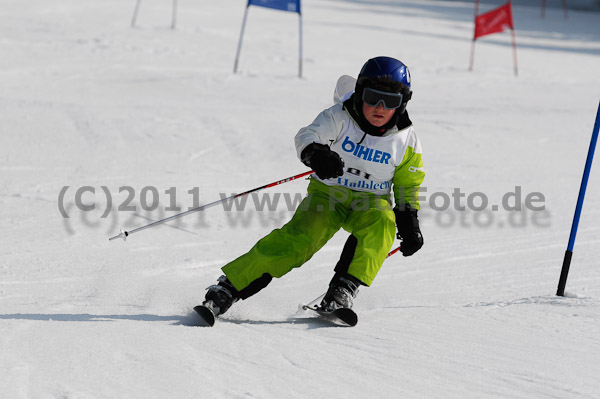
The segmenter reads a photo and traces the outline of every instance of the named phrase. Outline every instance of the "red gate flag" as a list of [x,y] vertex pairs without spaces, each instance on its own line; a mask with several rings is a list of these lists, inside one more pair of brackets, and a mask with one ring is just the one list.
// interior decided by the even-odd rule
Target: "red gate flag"
[[488,12],[478,16],[479,0],[476,0],[475,5],[475,26],[471,49],[471,54],[469,70],[473,70],[475,44],[477,38],[494,33],[499,33],[505,30],[505,28],[510,28],[512,35],[512,41],[515,77],[518,75],[518,71],[516,45],[516,38],[512,12],[511,1],[509,0],[506,4]]
[[509,1],[508,3],[498,8],[475,17],[475,23],[474,40],[483,36],[504,31],[505,28],[514,29],[513,17],[512,16],[511,2]]

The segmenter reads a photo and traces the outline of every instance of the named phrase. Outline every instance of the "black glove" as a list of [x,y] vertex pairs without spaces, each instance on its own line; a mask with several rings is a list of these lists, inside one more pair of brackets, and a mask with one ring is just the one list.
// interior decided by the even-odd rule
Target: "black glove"
[[402,240],[401,248],[400,250],[404,256],[410,256],[416,252],[422,247],[424,242],[422,234],[420,230],[417,214],[417,210],[410,208],[407,204],[399,208],[397,207],[393,209],[395,214],[397,229],[398,229],[397,238]]
[[343,175],[344,161],[337,153],[333,151],[326,145],[315,143],[311,143],[301,152],[301,159],[304,164],[313,169],[319,178],[323,179],[334,178]]

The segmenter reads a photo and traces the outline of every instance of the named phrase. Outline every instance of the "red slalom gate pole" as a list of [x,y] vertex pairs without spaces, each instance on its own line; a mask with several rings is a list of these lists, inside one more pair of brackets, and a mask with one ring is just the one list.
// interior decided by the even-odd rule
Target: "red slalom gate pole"
[[[473,71],[474,59],[475,43],[476,39],[474,34],[473,36],[471,50],[470,60],[469,67],[469,71]],[[474,13],[474,27],[476,24],[476,20],[478,15],[479,5],[480,0],[476,0],[475,2]]]
[[232,196],[215,201],[206,205],[203,205],[178,214],[162,219],[130,231],[124,231],[122,228],[118,235],[109,238],[109,242],[120,237],[125,241],[128,236],[135,233],[182,217],[200,211],[210,208],[223,202],[247,195],[260,190],[272,187],[286,183],[303,177],[313,173],[313,171],[311,170],[297,175],[276,181]]
[[518,67],[517,52],[516,37],[515,30],[511,28],[512,40],[513,56],[513,60],[514,72],[515,76],[518,76]]

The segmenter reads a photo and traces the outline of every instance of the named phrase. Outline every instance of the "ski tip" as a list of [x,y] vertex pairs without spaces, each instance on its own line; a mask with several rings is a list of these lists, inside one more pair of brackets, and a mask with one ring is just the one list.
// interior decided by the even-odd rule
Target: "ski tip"
[[215,315],[211,309],[203,305],[199,305],[194,307],[194,309],[199,315],[201,320],[201,324],[199,325],[206,327],[210,327],[214,326],[216,318]]

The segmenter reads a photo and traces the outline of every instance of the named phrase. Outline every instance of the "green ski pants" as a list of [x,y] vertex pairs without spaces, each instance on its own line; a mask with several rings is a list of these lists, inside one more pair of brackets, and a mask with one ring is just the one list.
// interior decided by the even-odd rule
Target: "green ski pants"
[[221,268],[236,289],[242,290],[266,274],[278,278],[306,262],[341,228],[353,234],[359,240],[354,255],[347,272],[367,285],[371,285],[394,242],[396,229],[394,214],[391,207],[389,196],[378,196],[371,193],[359,192],[337,186],[328,186],[312,178],[308,187],[308,193],[301,203],[290,221],[282,227],[274,230],[256,243],[250,251]]

